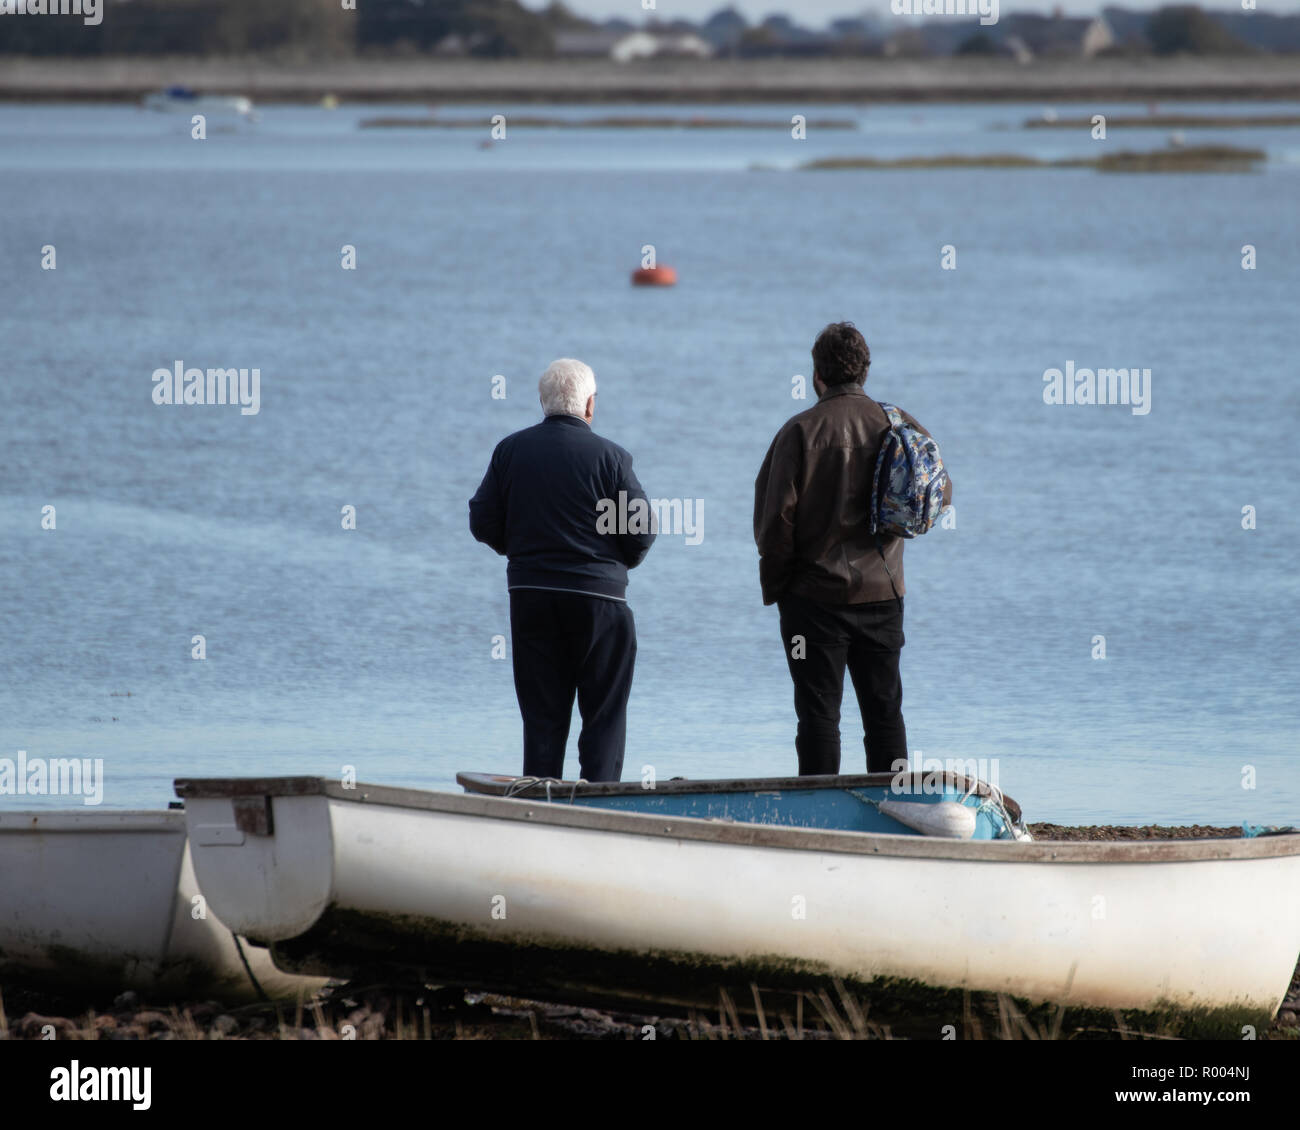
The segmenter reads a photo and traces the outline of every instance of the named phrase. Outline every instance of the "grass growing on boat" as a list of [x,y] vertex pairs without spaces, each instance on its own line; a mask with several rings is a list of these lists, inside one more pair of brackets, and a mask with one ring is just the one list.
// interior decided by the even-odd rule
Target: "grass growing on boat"
[[[944,1027],[978,1022],[980,1032],[997,1032],[1002,1013],[995,993],[972,993],[895,978],[838,982],[824,963],[766,955],[728,962],[710,954],[610,951],[597,953],[580,944],[558,945],[551,939],[499,938],[484,930],[393,915],[360,914],[335,907],[327,911],[309,933],[275,947],[276,964],[302,972],[322,972],[326,966],[334,973],[380,983],[400,977],[427,983],[457,984],[486,993],[514,994],[620,1012],[640,1012],[653,1007],[663,1015],[688,1016],[716,1008],[724,990],[737,1014],[755,1015],[757,1002],[749,998],[755,985],[768,1015],[793,1014],[811,999],[826,1004],[821,994],[853,994],[864,1016],[892,1037],[941,1039]],[[1244,1026],[1266,1031],[1271,1018],[1252,1008],[1130,1010],[1120,1014],[1100,1008],[1064,1008],[1007,997],[1006,1016],[1041,1032],[1056,1032],[1062,1038],[1209,1038],[1240,1038]]]
[[[57,994],[68,981],[68,970],[76,970],[76,980],[82,991],[119,992],[134,959],[126,958],[114,962],[74,947],[52,944],[44,947],[44,968],[32,968],[26,962],[10,966],[0,950],[0,985],[17,982],[34,991]],[[199,984],[212,986],[212,992],[228,992],[232,1000],[251,1000],[257,995],[242,973],[222,976],[214,967],[195,958],[172,960],[159,973],[160,991],[166,993],[184,993],[184,987]]]
[[[1270,1019],[1254,1008],[1113,1010],[1031,1002],[1008,994],[937,988],[913,981],[885,979],[857,985],[837,979],[805,989],[802,994],[838,1039],[989,1039],[1080,1040],[1139,1039],[1240,1039],[1247,1026],[1261,1033],[1269,1030]],[[1283,1023],[1278,1032],[1285,1038],[1288,1029]]]

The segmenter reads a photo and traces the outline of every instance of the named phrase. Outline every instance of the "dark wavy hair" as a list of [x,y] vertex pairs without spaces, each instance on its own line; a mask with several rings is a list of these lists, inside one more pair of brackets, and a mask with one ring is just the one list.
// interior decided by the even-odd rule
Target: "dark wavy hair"
[[870,363],[870,350],[862,335],[850,321],[828,324],[819,334],[812,348],[814,372],[826,385],[831,386],[849,383],[864,384]]

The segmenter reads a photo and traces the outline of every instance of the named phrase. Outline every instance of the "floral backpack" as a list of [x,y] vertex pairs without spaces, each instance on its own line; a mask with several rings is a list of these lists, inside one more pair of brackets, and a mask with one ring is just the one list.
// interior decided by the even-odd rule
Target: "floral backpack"
[[883,441],[874,471],[870,533],[903,538],[912,538],[930,531],[944,510],[943,493],[948,478],[937,443],[929,436],[908,424],[894,405],[880,403],[889,419],[890,428]]

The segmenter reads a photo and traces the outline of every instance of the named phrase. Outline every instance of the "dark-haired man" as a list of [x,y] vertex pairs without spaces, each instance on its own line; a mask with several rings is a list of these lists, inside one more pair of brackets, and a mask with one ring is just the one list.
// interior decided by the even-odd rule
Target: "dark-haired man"
[[[890,423],[882,407],[863,392],[871,357],[866,341],[851,322],[827,325],[811,349],[817,404],[791,418],[775,435],[755,483],[754,533],[760,556],[760,578],[764,604],[777,603],[798,718],[796,745],[800,775],[839,773],[840,760],[839,720],[846,664],[852,679],[862,716],[868,772],[889,772],[908,757],[899,666],[903,635],[903,542],[900,538],[871,534],[870,521],[874,468]],[[910,415],[902,413],[905,423],[925,432]],[[944,491],[944,506],[951,501],[951,481]]]

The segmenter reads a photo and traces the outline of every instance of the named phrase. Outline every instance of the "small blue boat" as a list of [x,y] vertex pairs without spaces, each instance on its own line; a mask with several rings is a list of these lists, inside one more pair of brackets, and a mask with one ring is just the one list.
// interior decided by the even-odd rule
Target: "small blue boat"
[[[786,778],[695,780],[676,778],[646,787],[639,782],[595,783],[468,772],[457,774],[457,782],[470,793],[661,816],[809,829],[904,835],[932,835],[975,840],[1026,839],[1020,806],[993,786],[949,772],[819,776]],[[956,805],[970,811],[965,819],[951,810]]]

